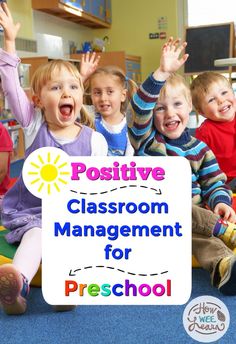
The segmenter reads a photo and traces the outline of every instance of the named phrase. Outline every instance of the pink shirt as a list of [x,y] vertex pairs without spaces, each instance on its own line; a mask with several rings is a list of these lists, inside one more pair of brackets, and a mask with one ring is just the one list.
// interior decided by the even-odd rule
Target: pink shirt
[[10,154],[13,150],[13,144],[7,129],[3,126],[1,122],[0,123],[0,152],[8,152],[8,168],[7,173],[5,177],[0,185],[0,195],[4,195],[8,189],[8,187],[10,180]]

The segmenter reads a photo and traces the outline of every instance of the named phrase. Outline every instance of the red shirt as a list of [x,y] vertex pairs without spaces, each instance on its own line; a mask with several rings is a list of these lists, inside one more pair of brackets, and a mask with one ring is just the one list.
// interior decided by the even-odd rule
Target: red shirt
[[227,122],[217,122],[207,119],[202,123],[200,127],[196,129],[196,137],[200,140],[205,142],[214,153],[221,169],[227,176],[228,182],[236,177],[236,115],[233,121]]
[[8,165],[8,170],[6,175],[4,179],[0,185],[0,195],[1,195],[5,194],[8,189],[8,187],[10,180],[10,152],[14,151],[13,150],[13,144],[10,136],[7,129],[3,126],[1,122],[0,123],[0,152],[9,152]]

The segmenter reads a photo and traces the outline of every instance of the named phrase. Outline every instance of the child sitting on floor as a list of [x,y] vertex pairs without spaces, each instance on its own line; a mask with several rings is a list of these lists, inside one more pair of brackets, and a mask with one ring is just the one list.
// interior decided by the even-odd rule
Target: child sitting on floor
[[182,156],[189,160],[192,171],[192,200],[194,205],[193,210],[193,217],[196,221],[196,213],[200,207],[208,206],[211,211],[218,215],[219,219],[214,226],[212,236],[207,237],[200,229],[205,226],[200,221],[205,217],[198,217],[198,228],[193,227],[192,244],[193,254],[203,268],[209,271],[213,285],[217,287],[223,293],[229,295],[236,295],[236,257],[226,244],[232,248],[236,248],[236,225],[227,221],[235,222],[235,213],[231,206],[231,192],[225,184],[225,174],[220,170],[214,155],[206,144],[189,135],[189,131],[186,127],[189,119],[189,114],[192,108],[191,94],[188,86],[181,76],[174,74],[187,60],[188,55],[178,58],[188,43],[179,44],[179,40],[174,41],[171,37],[163,47],[159,68],[140,86],[138,91],[131,100],[132,114],[128,120],[129,133],[131,142],[137,155],[164,156]]
[[[68,62],[60,60],[54,60],[38,68],[32,79],[33,102],[29,101],[19,82],[17,67],[20,61],[15,52],[15,40],[20,24],[14,24],[10,12],[6,3],[1,3],[0,24],[4,29],[4,50],[0,49],[0,67],[3,89],[11,109],[18,121],[24,129],[27,147],[25,155],[26,159],[30,153],[41,147],[58,147],[70,155],[79,155],[84,156],[99,155],[103,156],[107,155],[107,145],[103,136],[89,127],[91,121],[85,112],[81,112],[83,95],[83,85],[80,74],[75,66]],[[5,195],[2,206],[2,221],[4,226],[10,230],[6,237],[8,243],[20,243],[13,259],[13,263],[0,266],[0,304],[6,314],[23,314],[26,310],[30,282],[38,270],[41,260],[42,252],[41,241],[42,237],[41,200],[30,193],[25,186],[21,175],[16,183]],[[68,310],[74,307],[61,305],[55,310]],[[79,112],[81,115],[81,123],[76,121]]]

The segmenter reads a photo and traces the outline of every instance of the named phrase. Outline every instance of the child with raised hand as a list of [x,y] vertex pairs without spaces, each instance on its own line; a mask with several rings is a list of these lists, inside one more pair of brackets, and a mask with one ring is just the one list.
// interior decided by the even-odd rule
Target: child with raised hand
[[236,190],[236,109],[236,99],[230,82],[222,75],[216,72],[205,72],[198,75],[193,81],[190,87],[193,104],[199,114],[206,118],[206,119],[196,131],[196,137],[200,140],[204,141],[212,150],[216,157],[220,167],[227,177],[227,183],[234,193]]
[[[24,129],[26,141],[26,158],[32,151],[45,146],[58,147],[70,155],[80,155],[84,156],[97,155],[107,155],[107,145],[103,136],[84,124],[76,122],[77,116],[81,112],[83,93],[83,86],[80,75],[75,66],[66,61],[55,60],[39,67],[33,76],[32,83],[33,102],[29,101],[20,86],[17,71],[17,66],[20,61],[15,52],[15,40],[20,24],[14,24],[10,12],[6,3],[2,3],[0,9],[0,24],[4,29],[4,50],[0,49],[0,67],[3,89],[12,112]],[[16,253],[11,264],[5,264],[0,267],[0,304],[6,314],[23,314],[26,309],[26,298],[29,292],[29,284],[39,267],[42,253],[41,244],[41,232],[42,228],[41,213],[41,200],[32,195],[24,185],[21,175],[16,184],[5,195],[2,206],[2,217],[3,225],[10,230],[6,238],[9,243],[19,243]],[[81,114],[82,122],[89,124],[90,120],[85,113]],[[59,306],[59,310],[69,310],[71,306]]]
[[[193,253],[202,267],[209,271],[213,285],[217,287],[223,293],[229,295],[236,295],[236,257],[226,244],[232,248],[236,248],[236,225],[227,221],[235,222],[235,213],[231,206],[231,192],[225,184],[225,174],[220,170],[214,155],[205,143],[191,136],[186,127],[192,107],[191,96],[189,87],[181,76],[174,74],[189,56],[185,54],[180,59],[180,55],[187,43],[180,44],[180,40],[174,40],[170,38],[163,48],[160,61],[160,66],[141,86],[130,102],[133,110],[132,116],[128,121],[130,139],[137,155],[166,156],[182,156],[189,160],[192,172],[193,229],[192,242]],[[205,230],[207,224],[211,226],[207,234]],[[211,211],[201,208],[207,205]],[[211,221],[207,222],[210,214]]]
[[2,123],[0,123],[0,217],[1,215],[1,210],[2,200],[4,196],[8,189],[10,181],[10,161],[11,153],[13,150],[13,144],[10,136],[7,129],[6,129]]
[[127,130],[126,113],[129,102],[133,94],[138,89],[133,80],[127,78],[122,70],[116,66],[108,66],[97,68],[98,61],[93,54],[89,60],[89,55],[87,55],[86,60],[82,58],[80,70],[85,80],[86,78],[86,91],[89,95],[89,98],[87,97],[88,104],[93,104],[95,114],[95,129],[105,137],[108,144],[108,155],[115,156],[126,156],[133,155],[133,149],[129,141]]

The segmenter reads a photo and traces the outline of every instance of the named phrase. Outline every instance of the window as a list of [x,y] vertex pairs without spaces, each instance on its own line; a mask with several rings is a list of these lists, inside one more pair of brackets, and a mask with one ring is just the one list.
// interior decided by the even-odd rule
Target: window
[[222,23],[231,22],[236,22],[235,10],[236,0],[187,0],[188,14],[188,26],[192,26],[207,25]]
[[[236,31],[236,19],[235,10],[236,0],[186,0],[187,6],[187,25],[189,26],[212,25],[222,23],[231,22],[235,22],[235,33]],[[232,81],[232,85],[236,96],[236,74],[234,71],[231,75]],[[235,41],[235,52],[236,50],[236,39]],[[229,74],[225,74],[226,77],[229,77]]]

